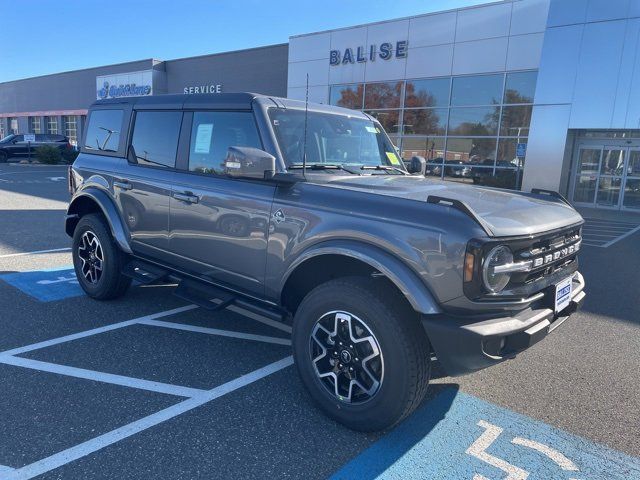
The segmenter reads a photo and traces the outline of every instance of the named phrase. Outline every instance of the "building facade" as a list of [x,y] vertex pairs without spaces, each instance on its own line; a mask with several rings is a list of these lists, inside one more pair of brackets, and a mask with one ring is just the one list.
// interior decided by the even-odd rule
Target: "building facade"
[[427,158],[427,174],[433,178],[530,191],[534,187],[559,191],[577,205],[611,209],[640,209],[640,0],[505,0],[472,7],[294,36],[287,44],[169,61],[145,60],[0,84],[0,134],[15,132],[56,132],[66,134],[74,140],[82,134],[87,106],[98,97],[168,93],[208,93],[250,91],[338,105],[366,111],[380,120],[405,159],[418,155]]
[[148,95],[168,93],[209,93],[253,91],[280,96],[286,96],[288,44],[281,44],[272,46],[166,61],[151,59],[55,74],[10,82],[0,83],[0,138],[12,133],[54,133],[68,136],[72,144],[76,145],[83,132],[87,110],[90,104],[98,99],[136,95]]
[[536,187],[560,191],[576,204],[616,209],[640,209],[640,58],[639,54],[640,4],[637,0],[509,0],[472,7],[292,37],[289,42],[288,97],[304,99],[308,92],[309,100],[365,110],[380,120],[406,159],[418,154],[428,160],[428,174],[448,180],[527,190]]

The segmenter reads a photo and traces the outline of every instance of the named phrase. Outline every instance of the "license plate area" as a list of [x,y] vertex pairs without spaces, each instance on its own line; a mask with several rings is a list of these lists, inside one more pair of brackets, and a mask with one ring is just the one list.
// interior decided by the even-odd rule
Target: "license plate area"
[[570,305],[571,300],[572,286],[572,276],[563,280],[556,284],[555,290],[554,305],[554,311],[557,313],[561,311]]

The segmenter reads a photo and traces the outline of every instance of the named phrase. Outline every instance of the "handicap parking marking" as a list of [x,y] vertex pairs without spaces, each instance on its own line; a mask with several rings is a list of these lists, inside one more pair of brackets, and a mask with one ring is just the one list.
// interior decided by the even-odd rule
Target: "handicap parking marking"
[[22,272],[10,273],[0,275],[0,279],[18,289],[24,293],[42,302],[50,302],[83,295],[84,293],[78,283],[73,266],[65,266],[52,269],[39,270]]
[[409,418],[334,474],[331,479],[396,479],[515,480],[544,480],[559,479],[566,480],[625,479],[640,478],[640,459],[598,444],[451,388],[447,388],[433,399],[427,402]]

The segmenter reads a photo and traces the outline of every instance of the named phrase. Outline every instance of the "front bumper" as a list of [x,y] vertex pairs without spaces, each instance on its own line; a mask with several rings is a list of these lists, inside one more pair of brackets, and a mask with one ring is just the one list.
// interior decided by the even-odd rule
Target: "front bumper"
[[540,303],[510,316],[495,318],[446,315],[423,315],[422,322],[437,358],[448,374],[453,376],[465,374],[491,366],[513,357],[540,341],[561,324],[582,305],[586,296],[584,290],[585,283],[582,275],[577,272],[573,275],[572,294],[570,304],[557,314],[547,305]]

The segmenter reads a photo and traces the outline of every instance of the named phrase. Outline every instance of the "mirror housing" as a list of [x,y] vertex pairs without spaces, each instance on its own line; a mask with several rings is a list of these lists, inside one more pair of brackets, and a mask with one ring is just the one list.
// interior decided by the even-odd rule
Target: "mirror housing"
[[424,176],[426,172],[426,161],[424,157],[417,156],[413,156],[411,159],[407,168],[409,173],[416,175],[420,175]]
[[252,147],[230,146],[227,151],[227,156],[222,165],[224,173],[233,177],[238,177],[262,179],[270,179],[274,177],[276,169],[276,160],[274,156],[262,150]]

